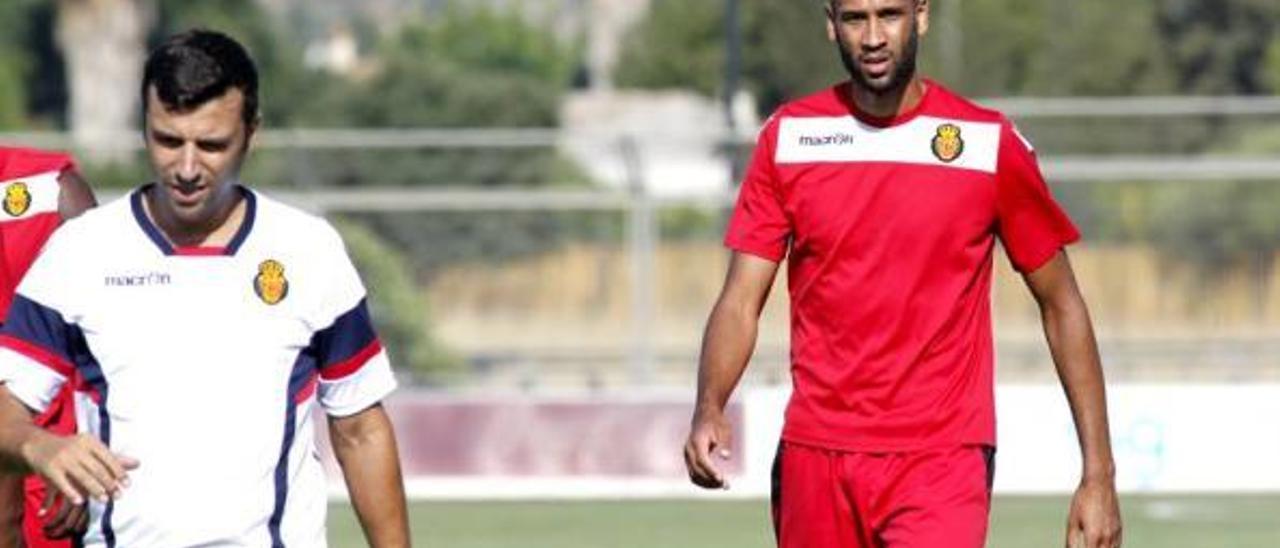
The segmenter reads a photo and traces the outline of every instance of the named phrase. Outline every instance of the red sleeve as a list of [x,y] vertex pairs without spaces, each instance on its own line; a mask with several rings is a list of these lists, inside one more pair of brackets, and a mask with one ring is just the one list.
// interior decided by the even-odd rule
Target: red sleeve
[[1008,121],[1002,127],[996,178],[997,208],[997,230],[1010,261],[1019,272],[1030,273],[1044,265],[1062,248],[1078,240],[1081,234],[1061,207],[1054,199],[1041,173],[1035,156],[1029,145]]
[[0,180],[6,180],[54,171],[63,172],[76,168],[75,163],[70,155],[63,153],[33,149],[0,147]]
[[790,220],[785,211],[785,203],[776,167],[774,154],[778,130],[776,116],[769,121],[761,132],[727,228],[724,244],[731,249],[780,263],[786,255],[792,229]]

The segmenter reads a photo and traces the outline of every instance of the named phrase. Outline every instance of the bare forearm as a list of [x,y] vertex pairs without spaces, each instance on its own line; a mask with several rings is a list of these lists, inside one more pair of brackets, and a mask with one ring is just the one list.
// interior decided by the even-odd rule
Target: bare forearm
[[370,546],[375,548],[410,547],[406,502],[394,432],[379,406],[375,411],[365,411],[377,415],[362,420],[359,426],[345,428],[337,422],[330,428],[335,455],[340,463],[353,505]]
[[1058,375],[1066,393],[1076,427],[1083,458],[1085,476],[1111,479],[1115,474],[1110,442],[1104,378],[1095,338],[1085,304],[1076,296],[1056,304],[1049,304],[1041,307],[1045,331]]
[[25,406],[17,401],[3,384],[0,384],[0,473],[24,475],[32,472],[24,450],[35,437],[44,433],[32,423],[32,414]]
[[713,310],[705,332],[699,367],[697,405],[701,409],[711,409],[722,410],[745,371],[756,342],[758,327],[757,316],[749,312],[722,302],[717,304]]
[[20,535],[24,504],[22,486],[22,476],[10,473],[0,473],[0,548],[20,548]]

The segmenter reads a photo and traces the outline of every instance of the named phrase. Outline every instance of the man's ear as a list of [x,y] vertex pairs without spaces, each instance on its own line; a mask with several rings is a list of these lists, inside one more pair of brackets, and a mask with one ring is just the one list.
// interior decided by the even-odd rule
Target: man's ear
[[918,34],[922,36],[926,34],[929,28],[930,12],[930,4],[929,0],[917,0],[915,12]]
[[828,40],[831,42],[837,41],[835,25],[835,12],[830,3],[827,2],[823,12],[826,14],[826,27]]
[[261,126],[262,120],[261,114],[257,114],[246,126],[246,148],[251,145],[258,130]]

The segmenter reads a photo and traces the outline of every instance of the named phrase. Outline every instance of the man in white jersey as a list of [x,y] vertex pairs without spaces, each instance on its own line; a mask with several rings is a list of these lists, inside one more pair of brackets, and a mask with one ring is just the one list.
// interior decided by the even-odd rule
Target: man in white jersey
[[[62,226],[19,287],[0,337],[0,463],[39,474],[74,503],[88,503],[89,527],[79,541],[91,547],[260,546],[325,546],[326,479],[315,451],[311,409],[317,404],[327,412],[332,444],[370,546],[408,546],[408,526],[394,433],[379,402],[396,387],[391,369],[368,317],[364,289],[336,231],[322,220],[263,197],[238,183],[239,171],[259,122],[256,69],[243,47],[223,34],[192,30],[168,39],[148,57],[142,88],[147,149],[158,180]],[[61,437],[34,427],[30,421],[68,383],[75,391],[79,436]]]

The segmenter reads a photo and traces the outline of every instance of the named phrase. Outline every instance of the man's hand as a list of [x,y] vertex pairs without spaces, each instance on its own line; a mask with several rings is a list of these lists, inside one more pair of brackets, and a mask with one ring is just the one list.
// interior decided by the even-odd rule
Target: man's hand
[[690,479],[694,484],[704,488],[729,488],[728,484],[724,475],[712,458],[713,453],[721,460],[727,460],[732,457],[730,449],[731,435],[731,426],[720,409],[704,409],[700,407],[695,411],[689,436],[684,448],[684,459]]
[[1082,481],[1075,494],[1070,509],[1067,530],[1067,548],[1117,548],[1121,546],[1122,534],[1122,521],[1114,482],[1102,479],[1094,480],[1087,479]]
[[88,526],[88,519],[87,504],[72,504],[60,493],[52,489],[46,489],[44,498],[39,514],[41,520],[44,537],[51,539],[58,539],[71,538],[86,531]]
[[36,472],[46,479],[47,488],[58,491],[73,505],[83,505],[90,497],[101,502],[118,497],[129,482],[127,471],[134,469],[140,464],[134,459],[113,454],[95,437],[85,434],[70,437],[58,436],[42,432],[34,436],[23,449],[24,459]]

